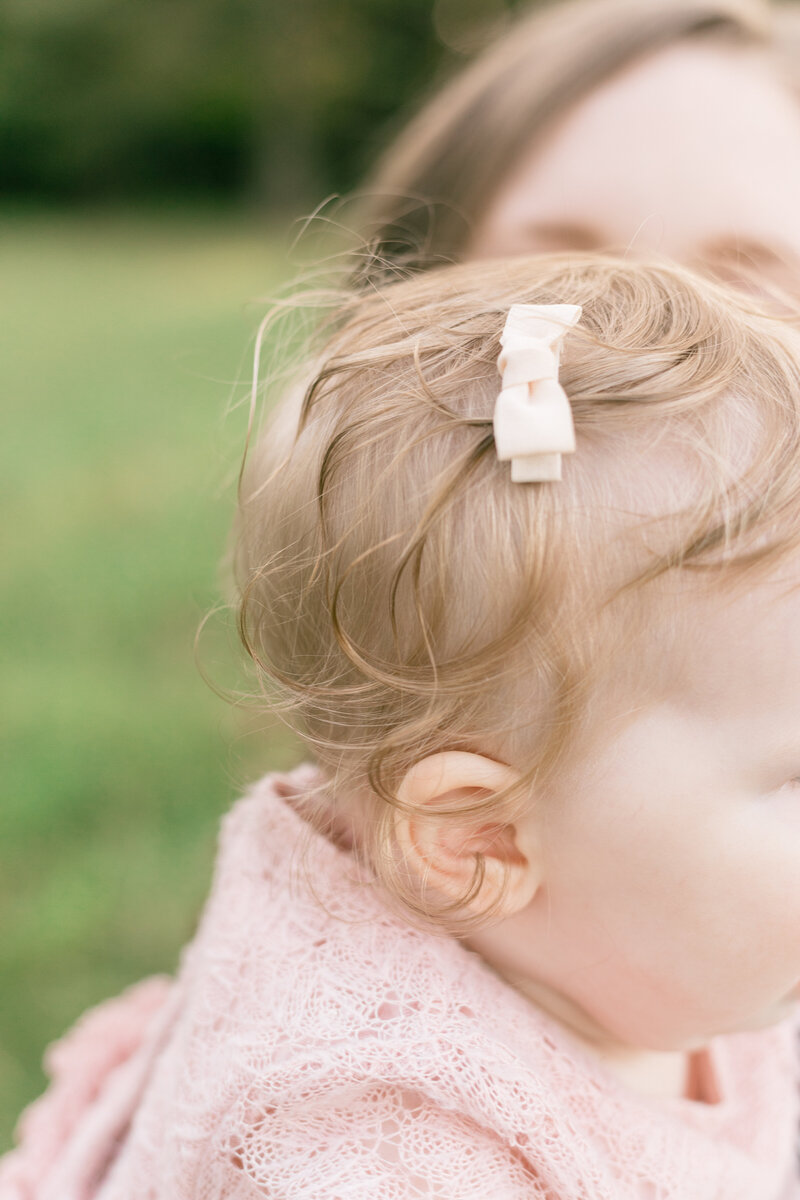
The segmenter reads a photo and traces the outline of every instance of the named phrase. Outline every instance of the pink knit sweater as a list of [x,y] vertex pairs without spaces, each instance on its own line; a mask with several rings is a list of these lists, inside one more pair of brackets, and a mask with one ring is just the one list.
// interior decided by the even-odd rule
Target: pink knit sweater
[[[648,1100],[626,1089],[460,943],[407,928],[354,866],[350,856],[307,828],[293,803],[317,778],[306,769],[263,781],[225,820],[214,887],[196,938],[185,954],[177,981],[150,980],[88,1014],[47,1057],[53,1085],[20,1122],[21,1146],[0,1165],[1,1200],[229,1200],[268,1196],[280,1200],[523,1200],[775,1200],[800,1196],[793,1159],[798,1113],[791,1026],[718,1040],[712,1050],[721,1103]],[[299,847],[308,846],[304,870]]]

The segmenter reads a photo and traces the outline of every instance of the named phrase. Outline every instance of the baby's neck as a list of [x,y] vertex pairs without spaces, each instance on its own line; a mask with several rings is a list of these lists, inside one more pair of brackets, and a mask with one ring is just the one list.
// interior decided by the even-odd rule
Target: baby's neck
[[561,997],[546,987],[526,978],[514,977],[503,971],[505,980],[554,1020],[591,1056],[600,1061],[608,1071],[633,1090],[647,1096],[670,1099],[686,1098],[709,1101],[714,1099],[708,1092],[711,1084],[695,1079],[697,1073],[691,1070],[692,1060],[698,1056],[683,1050],[669,1051],[657,1051],[627,1046],[609,1039],[603,1040],[583,1022],[579,1011],[565,1005]]

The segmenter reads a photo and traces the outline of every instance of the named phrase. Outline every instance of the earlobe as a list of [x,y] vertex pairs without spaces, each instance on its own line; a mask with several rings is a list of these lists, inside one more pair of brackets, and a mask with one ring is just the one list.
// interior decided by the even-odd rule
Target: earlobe
[[[506,795],[519,781],[518,773],[507,765],[477,754],[454,751],[428,756],[413,766],[404,777],[396,794],[401,805],[396,818],[395,837],[406,868],[423,891],[430,888],[454,904],[463,903],[465,915],[505,917],[524,908],[534,896],[541,882],[540,857],[531,822],[510,821],[505,801]],[[490,801],[499,796],[496,808]]]

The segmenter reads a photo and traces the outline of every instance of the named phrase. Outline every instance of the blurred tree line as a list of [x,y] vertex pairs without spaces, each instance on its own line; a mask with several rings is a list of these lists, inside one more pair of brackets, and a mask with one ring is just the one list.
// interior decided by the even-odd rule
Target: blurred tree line
[[513,0],[0,0],[0,185],[3,195],[77,201],[165,195],[255,199],[277,206],[309,202],[356,184],[382,143],[394,116],[496,32],[508,18]]

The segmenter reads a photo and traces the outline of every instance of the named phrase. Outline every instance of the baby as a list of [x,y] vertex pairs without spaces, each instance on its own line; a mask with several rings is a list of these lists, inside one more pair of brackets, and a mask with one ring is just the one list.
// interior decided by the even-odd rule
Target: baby
[[788,323],[677,267],[574,255],[453,266],[346,300],[303,397],[285,400],[245,466],[238,522],[239,629],[269,698],[301,732],[317,765],[261,781],[225,821],[213,894],[175,982],[152,980],[90,1014],[51,1055],[52,1088],[22,1120],[19,1146],[0,1170],[1,1200],[368,1200],[787,1200],[800,1194],[794,1151],[798,1118],[794,1007],[800,974],[800,340]]

